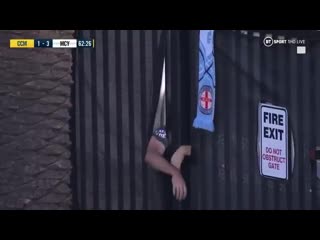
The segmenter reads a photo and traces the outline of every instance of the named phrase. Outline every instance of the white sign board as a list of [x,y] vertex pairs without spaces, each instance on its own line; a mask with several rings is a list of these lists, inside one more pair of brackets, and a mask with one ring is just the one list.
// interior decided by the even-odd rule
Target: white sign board
[[267,104],[259,104],[259,127],[258,132],[259,150],[258,148],[259,153],[260,173],[263,176],[276,178],[283,179],[288,179],[288,170],[289,166],[288,161],[288,116],[287,111],[285,108]]

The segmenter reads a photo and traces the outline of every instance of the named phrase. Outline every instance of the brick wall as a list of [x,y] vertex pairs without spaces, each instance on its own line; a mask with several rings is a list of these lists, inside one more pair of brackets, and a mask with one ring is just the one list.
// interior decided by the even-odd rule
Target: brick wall
[[0,32],[0,148],[0,209],[71,209],[70,171],[71,173],[70,154],[69,122],[70,116],[70,92],[72,81],[72,59],[71,50],[67,49],[9,49],[9,38],[71,38],[74,31],[46,30],[23,31],[14,30]]

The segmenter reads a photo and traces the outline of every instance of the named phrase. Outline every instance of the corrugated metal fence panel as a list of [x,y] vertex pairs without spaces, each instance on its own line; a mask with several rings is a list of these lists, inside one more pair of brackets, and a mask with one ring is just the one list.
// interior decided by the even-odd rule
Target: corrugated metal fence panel
[[75,53],[75,118],[74,141],[75,145],[74,164],[74,174],[75,184],[74,195],[76,208],[85,209],[163,209],[162,194],[158,185],[162,183],[159,177],[154,171],[148,169],[143,161],[145,148],[152,129],[154,115],[157,102],[155,100],[159,94],[160,88],[160,63],[163,56],[163,49],[160,45],[160,39],[163,31],[116,30],[100,31],[88,31],[78,31],[78,38],[95,38],[96,45],[94,49],[78,49]]
[[[166,57],[168,65],[166,83],[167,129],[172,135],[172,144],[177,145],[186,144],[190,144],[190,127],[192,123],[190,117],[190,83],[195,79],[193,74],[195,69],[193,69],[190,54],[195,50],[191,43],[190,33],[193,31],[188,30],[181,30],[179,31],[169,31],[167,38],[167,46]],[[189,198],[181,204],[172,198],[172,188],[170,178],[167,176],[166,188],[168,192],[166,196],[167,203],[166,208],[169,209],[183,209],[189,205]],[[189,173],[188,169],[189,165],[183,166],[183,173],[188,185]]]
[[[75,152],[74,157],[75,199],[80,209],[295,209],[304,209],[319,208],[319,182],[316,178],[315,167],[308,159],[308,153],[311,148],[320,144],[320,128],[316,125],[320,120],[320,103],[319,62],[320,51],[319,40],[315,40],[315,35],[308,33],[307,48],[307,55],[297,55],[295,46],[274,46],[270,48],[263,47],[262,40],[267,32],[260,32],[260,37],[254,37],[252,31],[246,31],[244,35],[238,31],[216,31],[216,57],[217,81],[215,123],[216,131],[212,134],[190,127],[196,111],[198,58],[198,31],[177,31],[110,30],[106,31],[79,31],[79,37],[96,38],[96,49],[77,49],[75,56],[75,123],[74,136]],[[192,158],[188,159],[184,165],[183,172],[188,184],[188,198],[181,205],[172,200],[170,180],[149,169],[143,162],[145,148],[150,134],[160,88],[160,81],[164,48],[161,43],[166,45],[166,76],[167,114],[171,127],[173,138],[176,143],[186,143],[191,139],[193,150]],[[259,174],[257,154],[257,118],[258,104],[262,100],[288,108],[289,124],[294,140],[294,169],[289,181],[283,182],[262,178]],[[287,34],[294,37],[297,32],[276,31],[272,34]]]
[[[217,92],[215,125],[217,130],[212,134],[199,130],[193,130],[193,158],[194,166],[190,166],[192,189],[191,200],[188,208],[197,209],[319,209],[319,182],[316,178],[315,165],[309,160],[309,150],[320,143],[319,134],[320,129],[317,123],[320,117],[319,98],[319,66],[320,37],[317,41],[314,34],[306,40],[307,54],[299,56],[296,52],[296,46],[275,45],[269,49],[262,44],[263,34],[260,38],[253,37],[252,33],[242,34],[238,31],[217,31],[216,41]],[[289,181],[283,182],[262,178],[259,174],[257,155],[257,143],[258,105],[262,100],[288,108],[289,124],[294,140],[294,170]],[[196,39],[199,33],[195,32],[192,38]],[[197,92],[195,84],[190,91]],[[194,93],[191,100],[196,102]],[[196,57],[193,64],[196,69]]]

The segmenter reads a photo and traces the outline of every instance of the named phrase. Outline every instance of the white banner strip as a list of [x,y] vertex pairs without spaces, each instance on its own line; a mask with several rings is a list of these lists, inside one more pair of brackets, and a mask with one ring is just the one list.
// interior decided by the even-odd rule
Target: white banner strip
[[55,48],[77,48],[77,40],[75,39],[53,39],[52,42],[52,47]]

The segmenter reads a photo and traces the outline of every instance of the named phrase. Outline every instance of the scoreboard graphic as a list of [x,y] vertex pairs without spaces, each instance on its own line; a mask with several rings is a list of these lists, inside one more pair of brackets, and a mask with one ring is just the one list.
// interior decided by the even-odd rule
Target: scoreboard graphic
[[94,48],[95,44],[94,39],[10,39],[10,48]]

